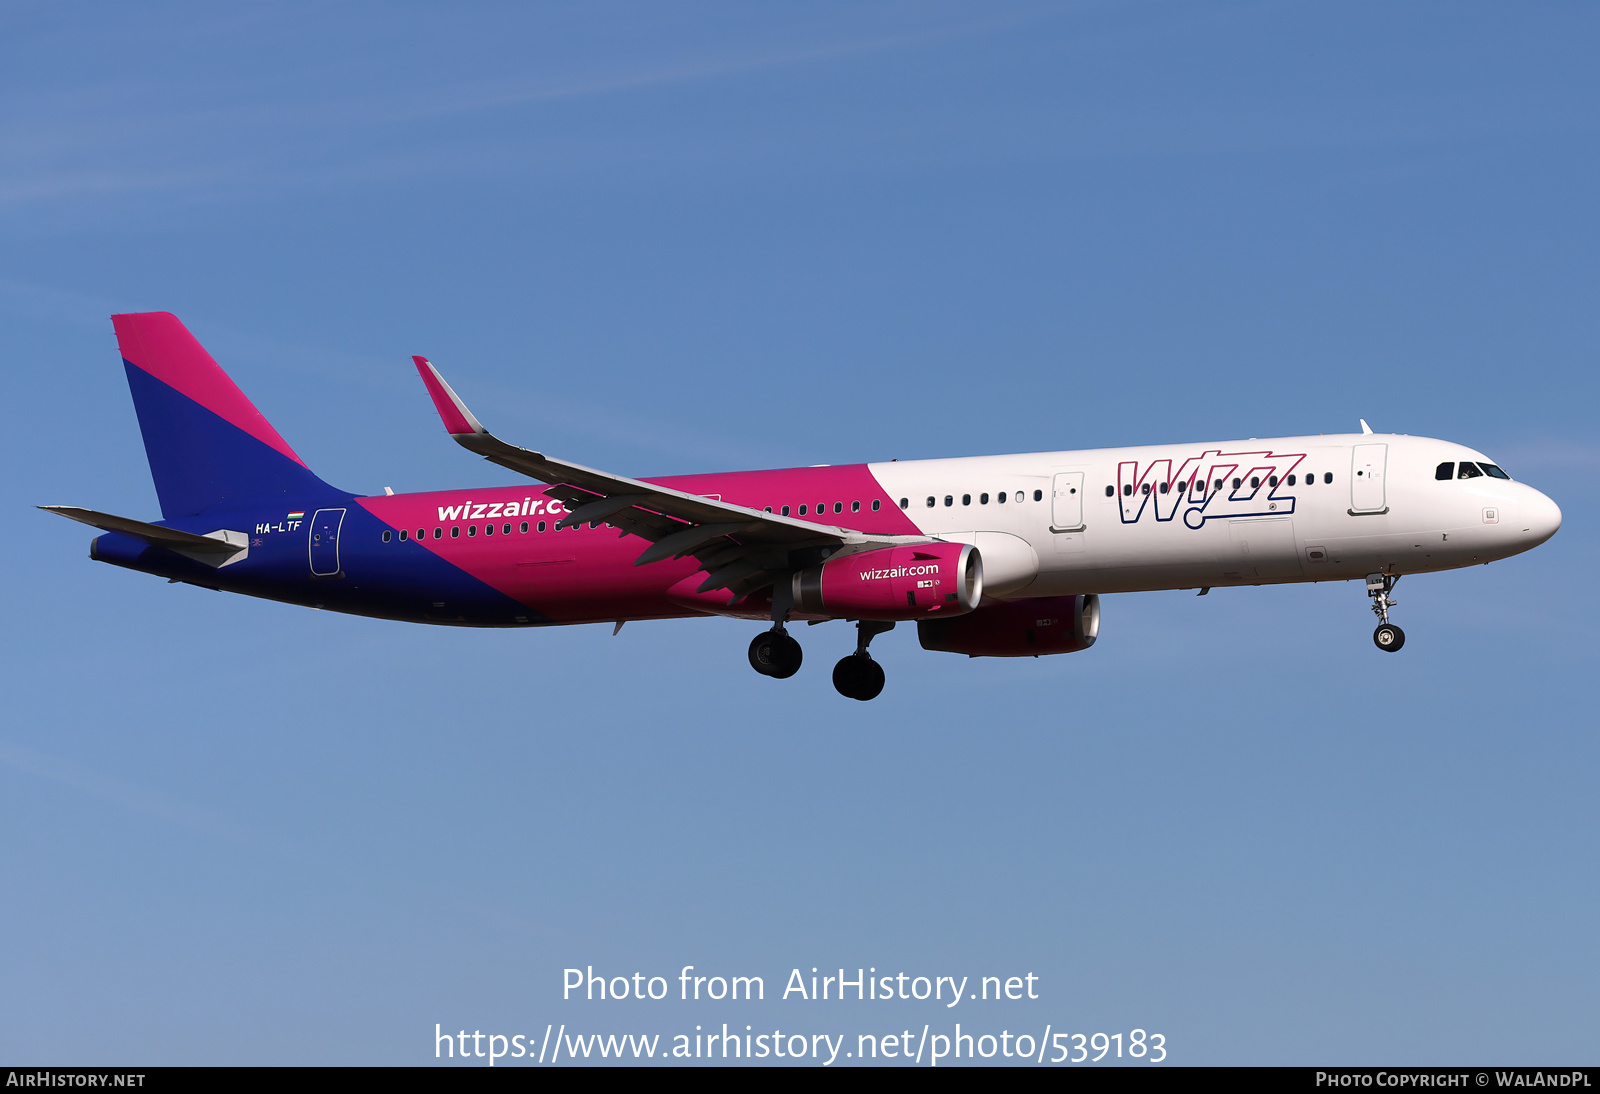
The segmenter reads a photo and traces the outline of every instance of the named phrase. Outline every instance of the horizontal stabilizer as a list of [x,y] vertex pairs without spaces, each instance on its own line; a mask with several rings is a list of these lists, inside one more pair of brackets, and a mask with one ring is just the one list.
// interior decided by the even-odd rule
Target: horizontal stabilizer
[[127,536],[154,546],[171,550],[214,567],[224,566],[245,557],[248,552],[248,536],[241,531],[220,530],[200,535],[74,506],[39,506],[39,508],[105,531]]

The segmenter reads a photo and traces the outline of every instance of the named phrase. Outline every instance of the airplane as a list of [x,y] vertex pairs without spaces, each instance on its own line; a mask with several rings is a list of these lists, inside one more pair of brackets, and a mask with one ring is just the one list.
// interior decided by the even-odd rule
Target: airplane
[[1511,477],[1483,453],[1452,442],[1393,434],[1359,433],[700,474],[647,480],[617,476],[510,444],[491,434],[426,358],[412,359],[449,435],[462,447],[539,484],[406,494],[360,495],[334,488],[316,476],[173,314],[139,313],[112,316],[163,518],[150,523],[68,505],[39,507],[103,531],[90,545],[90,558],[184,583],[328,610],[417,623],[483,627],[526,627],[713,616],[761,621],[748,656],[757,673],[783,680],[799,671],[804,654],[786,625],[841,619],[856,622],[856,649],[836,663],[832,681],[840,695],[865,702],[882,693],[885,675],[867,649],[874,636],[914,621],[922,648],[976,657],[1034,657],[1083,651],[1097,642],[1104,593],[1364,579],[1374,614],[1376,648],[1397,653],[1406,636],[1389,618],[1399,577],[1487,563],[1529,550],[1557,532],[1562,514],[1552,499]]

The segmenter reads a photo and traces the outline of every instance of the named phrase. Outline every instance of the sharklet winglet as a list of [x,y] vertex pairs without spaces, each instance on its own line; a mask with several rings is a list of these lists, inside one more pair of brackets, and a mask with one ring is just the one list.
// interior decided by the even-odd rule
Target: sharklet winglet
[[485,435],[487,431],[427,358],[413,355],[414,363],[433,401],[446,429],[452,436]]

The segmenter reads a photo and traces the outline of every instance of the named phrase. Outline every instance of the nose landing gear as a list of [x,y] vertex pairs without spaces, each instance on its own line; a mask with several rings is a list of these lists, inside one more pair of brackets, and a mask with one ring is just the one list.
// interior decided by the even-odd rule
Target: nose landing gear
[[1403,629],[1390,623],[1388,618],[1389,610],[1397,603],[1389,596],[1400,576],[1377,573],[1367,576],[1367,592],[1373,601],[1372,609],[1379,619],[1379,626],[1374,630],[1373,638],[1375,645],[1385,652],[1397,652],[1402,648],[1405,638]]
[[836,664],[832,676],[834,686],[841,695],[860,701],[870,701],[882,692],[885,682],[884,670],[871,658],[867,648],[874,636],[894,628],[894,623],[861,620],[857,622],[858,638],[856,651]]

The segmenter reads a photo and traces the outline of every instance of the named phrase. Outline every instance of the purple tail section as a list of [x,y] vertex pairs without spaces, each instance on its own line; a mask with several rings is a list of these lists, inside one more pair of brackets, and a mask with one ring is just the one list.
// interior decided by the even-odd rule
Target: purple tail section
[[113,319],[163,516],[172,519],[243,501],[291,494],[302,500],[336,492],[315,475],[175,316],[161,312],[117,315]]

